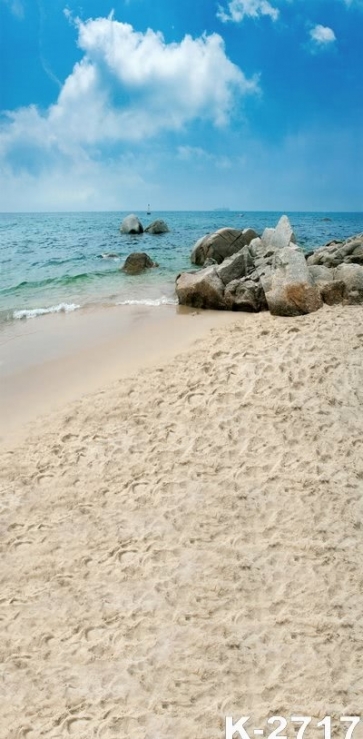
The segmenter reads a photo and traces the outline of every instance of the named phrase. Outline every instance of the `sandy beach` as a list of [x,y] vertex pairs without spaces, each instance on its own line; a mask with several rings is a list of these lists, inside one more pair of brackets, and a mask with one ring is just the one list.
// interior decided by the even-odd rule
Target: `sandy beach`
[[84,309],[76,313],[43,316],[34,320],[12,322],[4,327],[0,335],[0,446],[7,445],[33,432],[33,422],[41,416],[50,414],[71,402],[108,385],[119,379],[134,376],[142,369],[157,366],[171,358],[180,351],[188,349],[210,329],[233,323],[233,316],[227,313],[211,311],[199,311],[181,306],[166,306],[151,310],[146,306],[116,306],[107,309],[97,307]]
[[[49,379],[62,362],[57,389],[49,380],[46,404],[40,405],[41,381],[32,381],[29,355],[22,371],[3,373],[3,447],[0,453],[1,568],[0,610],[1,626],[0,739],[130,739],[224,739],[225,716],[251,716],[245,729],[261,728],[267,737],[276,726],[266,726],[267,718],[278,714],[288,721],[282,735],[297,736],[290,716],[311,716],[305,739],[325,736],[317,722],[331,715],[334,737],[346,736],[339,717],[363,714],[363,306],[325,307],[319,312],[296,318],[275,318],[268,313],[195,315],[170,317],[162,332],[146,323],[139,330],[144,351],[133,356],[124,344],[123,356],[113,333],[103,338],[102,351],[87,341],[61,358],[56,351],[41,364]],[[4,440],[12,406],[23,381],[24,393],[18,406],[15,437]],[[99,357],[88,381],[82,371],[91,358]],[[363,738],[363,722],[359,724],[352,739]],[[34,392],[38,401],[27,413],[27,403]],[[70,371],[75,382],[69,391]]]

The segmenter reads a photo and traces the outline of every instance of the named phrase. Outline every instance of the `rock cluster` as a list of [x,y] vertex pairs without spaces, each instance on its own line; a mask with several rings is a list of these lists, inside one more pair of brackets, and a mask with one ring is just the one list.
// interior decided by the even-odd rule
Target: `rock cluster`
[[145,232],[153,234],[159,234],[169,232],[169,229],[167,225],[163,220],[159,219],[154,221],[150,224],[144,229],[142,224],[138,217],[134,214],[130,214],[124,218],[120,226],[121,233],[126,234],[135,234],[133,235],[142,234],[145,230]]
[[201,308],[254,311],[269,310],[273,315],[288,316],[297,316],[318,310],[323,304],[363,302],[363,234],[343,242],[333,242],[308,255],[297,246],[295,236],[287,216],[282,216],[276,227],[266,229],[260,238],[251,228],[241,232],[233,229],[222,229],[199,240],[194,246],[191,257],[192,263],[205,266],[201,270],[181,273],[176,280],[176,291],[180,304]]
[[307,263],[314,282],[319,288],[324,302],[331,305],[336,303],[355,304],[363,302],[363,233],[343,241],[334,241],[318,249],[314,253],[307,255]]
[[[126,234],[138,235],[146,232],[152,234],[160,234],[170,232],[167,224],[161,219],[154,221],[144,229],[143,225],[135,214],[129,214],[122,222],[120,226],[121,233]],[[136,275],[141,273],[147,269],[160,266],[144,252],[132,252],[126,259],[120,270],[130,275]],[[111,255],[101,255],[105,257]]]

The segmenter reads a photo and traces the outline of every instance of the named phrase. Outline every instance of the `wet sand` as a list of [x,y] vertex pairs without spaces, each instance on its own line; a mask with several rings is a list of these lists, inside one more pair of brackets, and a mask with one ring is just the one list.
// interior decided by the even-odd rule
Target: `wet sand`
[[141,306],[116,306],[112,308],[100,308],[86,309],[69,314],[49,315],[25,321],[18,321],[7,326],[0,332],[0,444],[7,444],[32,431],[29,423],[46,414],[51,413],[83,395],[101,389],[121,377],[131,377],[142,368],[149,367],[174,356],[177,352],[188,348],[211,328],[231,323],[233,316],[226,313],[207,311],[197,311],[175,306],[164,306],[154,309]]

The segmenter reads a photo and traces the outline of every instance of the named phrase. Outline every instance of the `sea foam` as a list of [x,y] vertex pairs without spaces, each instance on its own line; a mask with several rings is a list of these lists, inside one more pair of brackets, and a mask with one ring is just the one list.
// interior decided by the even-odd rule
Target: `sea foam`
[[34,318],[43,315],[53,313],[66,313],[71,312],[80,308],[80,305],[74,304],[61,303],[55,306],[51,306],[47,308],[41,308],[27,309],[14,311],[13,316],[14,319],[21,319]]
[[173,305],[177,305],[179,301],[175,298],[170,298],[163,296],[155,299],[130,299],[122,301],[117,302],[116,305],[131,305],[150,306]]

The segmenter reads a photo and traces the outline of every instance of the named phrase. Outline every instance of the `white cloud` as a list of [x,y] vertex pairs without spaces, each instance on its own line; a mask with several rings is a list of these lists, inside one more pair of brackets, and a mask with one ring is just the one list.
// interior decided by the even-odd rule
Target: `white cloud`
[[210,164],[219,169],[230,169],[232,166],[232,161],[229,157],[222,155],[216,155],[209,152],[201,147],[186,145],[178,146],[177,153],[178,159],[182,161],[191,162],[194,164],[198,163],[203,164]]
[[[98,183],[106,178],[107,167],[112,173],[110,191],[127,174],[128,181],[145,171],[145,162],[133,166],[121,156],[126,147],[130,151],[144,147],[163,133],[185,129],[196,120],[203,120],[215,126],[227,124],[233,112],[245,95],[258,92],[258,79],[247,79],[240,68],[231,62],[226,55],[223,40],[218,34],[204,35],[195,39],[188,35],[179,43],[166,44],[162,35],[149,29],[144,33],[136,32],[130,25],[118,22],[112,16],[84,22],[74,21],[78,31],[78,44],[85,54],[62,86],[57,101],[45,111],[40,111],[35,105],[5,113],[0,124],[0,163],[2,190],[0,210],[10,206],[10,201],[30,189],[34,207],[43,198],[45,207],[52,207],[52,181],[55,201],[69,202],[65,182],[77,183],[78,201],[91,207],[95,201],[94,191],[99,193]],[[136,186],[142,189],[143,183],[136,177]],[[215,166],[226,166],[222,159]]]
[[279,15],[279,10],[275,8],[266,0],[231,0],[228,4],[227,12],[222,6],[219,6],[219,10],[216,16],[223,22],[233,21],[237,23],[242,21],[246,17],[256,18],[263,15],[269,16],[276,21]]
[[149,29],[144,34],[134,31],[130,25],[103,18],[79,24],[79,46],[84,50],[88,61],[106,80],[102,70],[106,69],[107,82],[127,93],[130,101],[127,107],[127,115],[123,123],[135,132],[135,127],[129,124],[130,113],[140,127],[140,118],[149,118],[142,126],[141,136],[147,134],[147,128],[178,128],[192,118],[208,118],[218,125],[226,122],[232,108],[234,95],[253,91],[256,86],[255,81],[248,81],[240,69],[229,60],[225,53],[223,39],[218,34],[204,35],[196,40],[188,35],[179,43],[166,44],[162,35]]
[[336,37],[334,32],[331,28],[323,26],[319,24],[310,30],[310,37],[314,44],[321,47],[325,47],[336,41]]
[[33,106],[10,113],[0,130],[0,151],[13,150],[18,146],[36,146],[45,153],[50,149],[72,156],[79,147],[101,146],[107,143],[141,141],[169,130],[178,130],[197,119],[204,119],[217,126],[227,123],[235,105],[245,94],[258,92],[257,79],[248,80],[240,69],[227,58],[222,38],[217,34],[205,35],[196,39],[186,35],[180,43],[166,44],[162,35],[149,29],[146,33],[138,33],[130,25],[117,22],[111,16],[85,22],[76,21],[79,35],[78,44],[85,54],[64,83],[56,103],[42,114]]

